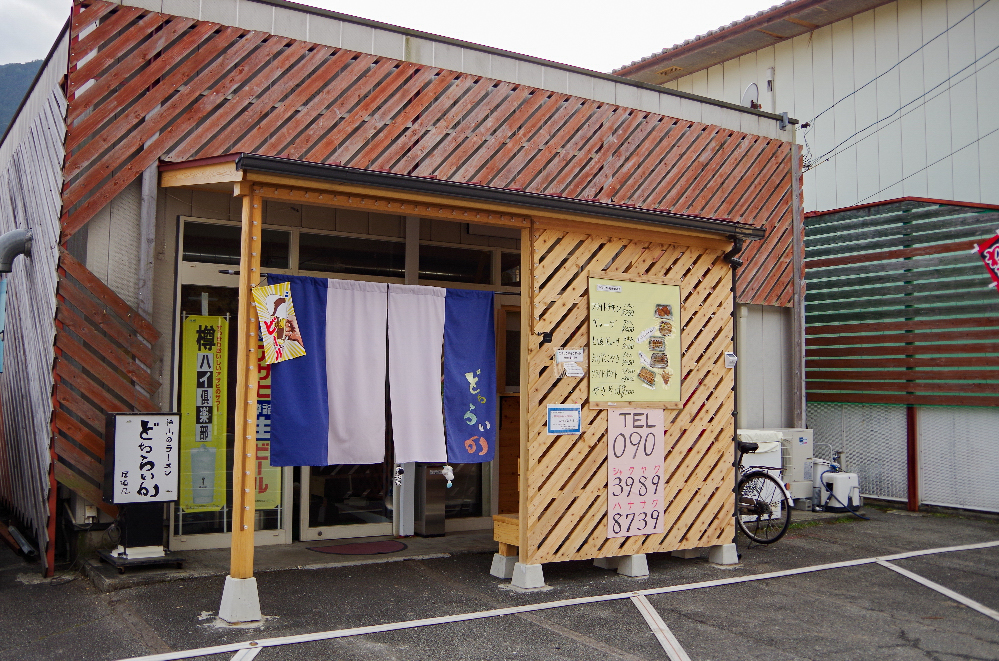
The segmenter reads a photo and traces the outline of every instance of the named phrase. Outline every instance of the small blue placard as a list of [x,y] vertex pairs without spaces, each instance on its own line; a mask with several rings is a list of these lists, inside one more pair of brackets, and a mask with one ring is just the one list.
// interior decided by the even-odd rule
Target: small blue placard
[[564,405],[547,405],[547,435],[576,434],[581,433],[581,404],[566,404]]

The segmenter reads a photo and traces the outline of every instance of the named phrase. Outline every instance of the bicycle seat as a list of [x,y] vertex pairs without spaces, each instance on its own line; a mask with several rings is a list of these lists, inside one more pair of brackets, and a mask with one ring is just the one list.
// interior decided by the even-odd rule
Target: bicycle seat
[[739,450],[742,454],[755,452],[759,447],[759,443],[745,442],[739,441],[738,444]]

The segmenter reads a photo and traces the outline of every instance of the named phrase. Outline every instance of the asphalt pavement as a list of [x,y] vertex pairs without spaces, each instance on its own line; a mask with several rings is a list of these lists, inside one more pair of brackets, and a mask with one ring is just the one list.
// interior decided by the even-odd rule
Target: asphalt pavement
[[[983,519],[866,509],[871,521],[820,522],[794,527],[784,539],[772,546],[740,546],[741,564],[723,569],[703,559],[679,559],[666,554],[649,555],[649,578],[633,579],[594,567],[590,561],[545,565],[546,590],[518,593],[488,574],[491,553],[459,548],[432,558],[418,555],[399,561],[262,572],[257,576],[264,623],[252,628],[221,627],[216,618],[224,577],[203,575],[103,592],[78,573],[63,573],[54,580],[41,579],[36,568],[3,548],[0,558],[0,659],[115,659],[442,616],[457,616],[500,608],[722,580],[897,553],[999,540],[999,523]],[[691,660],[972,660],[999,659],[999,622],[941,593],[876,563],[651,595],[646,598]],[[256,661],[285,659],[570,660],[653,660],[670,658],[632,600],[624,598],[262,649]],[[999,547],[912,557],[892,563],[992,609],[999,610]],[[232,659],[234,652],[198,658]]]

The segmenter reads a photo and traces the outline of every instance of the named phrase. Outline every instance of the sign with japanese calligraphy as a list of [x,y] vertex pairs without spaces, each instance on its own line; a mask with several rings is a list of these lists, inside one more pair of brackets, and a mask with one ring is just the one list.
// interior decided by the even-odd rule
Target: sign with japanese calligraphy
[[178,443],[179,417],[177,413],[142,413],[138,414],[108,414],[106,437],[108,444],[108,460],[105,465],[104,500],[116,504],[150,502],[165,502],[177,500],[179,479],[178,460],[179,448]]
[[253,288],[253,297],[258,316],[264,348],[264,362],[270,364],[306,355],[291,296],[291,282],[283,282],[278,284],[267,286],[258,286]]
[[188,316],[184,322],[181,349],[181,474],[180,506],[187,512],[216,511],[226,506],[227,491],[226,487],[227,451],[226,441],[227,409],[228,322],[223,316]]
[[662,533],[664,529],[664,491],[665,487],[664,466],[664,410],[646,409],[608,410],[607,454],[608,458],[608,538]]
[[270,466],[270,447],[272,403],[271,398],[271,365],[264,362],[263,358],[265,349],[263,343],[258,343],[257,425],[256,429],[255,482],[255,509],[260,510],[274,509],[281,504],[281,468]]
[[992,279],[991,287],[996,288],[999,284],[999,235],[988,240],[981,244],[976,244],[975,249],[984,263]]
[[676,285],[613,279],[589,278],[589,336],[590,360],[589,389],[590,407],[604,408],[617,405],[646,406],[656,407],[680,402],[680,364],[681,350],[680,287]]

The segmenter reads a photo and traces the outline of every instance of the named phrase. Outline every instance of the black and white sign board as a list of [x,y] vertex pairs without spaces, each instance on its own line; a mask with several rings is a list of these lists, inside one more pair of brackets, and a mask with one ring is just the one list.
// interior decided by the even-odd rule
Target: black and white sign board
[[179,455],[179,414],[175,413],[108,414],[106,433],[106,456],[112,460],[105,463],[104,500],[115,504],[134,503],[167,502],[178,500],[179,491],[179,471],[177,463]]
[[177,500],[179,493],[179,413],[112,413],[107,415],[105,433],[106,452],[103,500],[119,505],[120,545],[113,551],[99,551],[100,557],[122,571],[130,565],[179,564],[183,561],[163,549],[163,503]]

